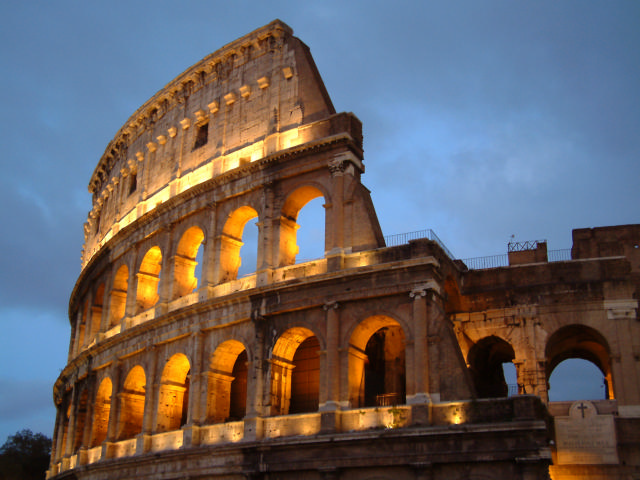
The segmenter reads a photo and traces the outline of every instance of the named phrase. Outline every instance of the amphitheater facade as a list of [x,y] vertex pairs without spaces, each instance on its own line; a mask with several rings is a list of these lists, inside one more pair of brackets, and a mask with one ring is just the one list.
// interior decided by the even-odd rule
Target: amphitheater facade
[[[68,362],[55,383],[56,424],[49,478],[62,479],[447,479],[640,479],[640,324],[637,317],[640,276],[640,225],[573,230],[573,249],[556,259],[542,241],[512,246],[504,265],[477,265],[455,259],[430,230],[390,241],[383,236],[368,190],[363,186],[363,138],[360,120],[351,113],[336,113],[307,47],[281,21],[275,21],[219,49],[177,77],[135,112],[106,148],[89,182],[93,205],[85,225],[82,270],[69,301],[71,333]],[[606,399],[550,403],[547,384],[554,367],[567,358],[586,358],[599,368],[606,382]],[[298,261],[298,213],[315,198],[322,198],[324,211],[324,256],[313,261]],[[238,275],[246,231],[257,227],[256,266],[252,274]],[[510,392],[503,375],[503,363],[515,365],[518,385]]]

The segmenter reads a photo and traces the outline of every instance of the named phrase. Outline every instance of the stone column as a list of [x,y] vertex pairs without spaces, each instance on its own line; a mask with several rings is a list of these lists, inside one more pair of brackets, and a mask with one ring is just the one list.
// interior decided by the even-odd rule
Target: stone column
[[340,375],[339,362],[340,364],[339,351],[340,327],[338,310],[339,306],[338,302],[333,301],[325,303],[323,308],[326,313],[326,369],[325,367],[326,376],[324,386],[326,393],[326,401],[320,406],[320,410],[330,411],[338,409],[340,398]]
[[76,319],[74,331],[74,337],[71,343],[70,353],[69,360],[77,355],[80,350],[82,343],[83,339],[83,335],[81,335],[82,331],[81,327],[83,314],[83,306],[81,305],[76,315]]
[[64,427],[66,416],[66,412],[61,409],[64,402],[57,408],[57,417],[54,436],[54,441],[52,442],[51,463],[59,461],[64,452],[62,452],[62,442],[64,438]]
[[345,223],[344,200],[344,177],[348,162],[339,156],[337,156],[327,164],[331,173],[332,198],[331,204],[326,206],[328,210],[325,223],[325,237],[329,243],[325,247],[329,271],[340,270],[343,266],[343,261],[345,241],[344,236]]
[[78,396],[78,390],[77,385],[74,385],[72,393],[70,415],[68,424],[67,429],[67,436],[65,448],[65,456],[69,456],[72,455],[75,442],[75,434],[77,418]]
[[216,203],[212,202],[208,207],[209,215],[209,227],[203,243],[203,250],[201,276],[201,281],[198,289],[199,295],[199,300],[203,301],[209,298],[209,289],[215,285],[215,266],[217,262],[215,255],[216,251],[215,247],[216,243],[215,239],[217,234],[216,231],[216,222],[217,216],[216,207]]
[[[93,431],[94,410],[96,390],[95,379],[96,381],[95,374],[91,374],[87,380],[88,384],[87,391],[87,406],[85,414],[84,430],[82,434],[83,437],[80,449],[82,450],[86,450],[90,447],[91,441],[91,435]],[[83,464],[86,463],[86,458],[82,456],[83,457],[79,463]]]
[[141,434],[138,437],[136,448],[136,454],[147,452],[150,446],[150,436],[154,433],[157,423],[157,398],[160,385],[157,383],[157,363],[158,349],[154,346],[147,348],[150,358],[149,365],[149,369],[146,380],[146,388],[142,430]]
[[429,336],[428,325],[431,320],[437,313],[434,309],[438,307],[435,301],[436,295],[440,295],[440,287],[435,281],[431,280],[425,284],[414,287],[409,295],[413,300],[413,309],[412,313],[415,338],[414,339],[414,363],[413,367],[414,375],[414,391],[412,395],[407,395],[407,404],[426,404],[431,403],[430,388]]
[[640,394],[638,390],[639,380],[638,368],[634,356],[632,341],[633,337],[631,321],[635,321],[638,304],[637,300],[630,299],[628,300],[605,300],[604,305],[608,320],[615,322],[616,339],[619,346],[619,357],[612,355],[611,366],[614,379],[615,394],[621,415],[625,417],[625,411],[633,411],[635,416],[640,414]]
[[325,433],[335,432],[339,427],[338,414],[340,403],[340,352],[339,348],[340,334],[340,325],[338,309],[339,305],[336,301],[326,302],[323,308],[326,313],[326,349],[324,357],[324,365],[321,365],[321,389],[320,393],[321,395],[319,409],[321,412],[321,431]]
[[125,314],[121,321],[121,331],[125,331],[126,327],[127,319],[133,317],[137,314],[137,272],[136,268],[139,269],[139,262],[142,260],[137,258],[139,255],[139,251],[136,246],[136,257],[131,269],[128,273],[127,294],[125,310]]
[[121,390],[120,382],[121,377],[122,364],[120,360],[111,370],[112,389],[108,424],[106,440],[103,444],[102,453],[102,458],[112,458],[112,444],[117,441],[117,436],[118,420],[120,412],[119,405],[119,394]]
[[202,415],[201,408],[202,375],[203,353],[204,345],[203,338],[204,334],[200,331],[192,333],[193,366],[191,366],[190,381],[189,410],[188,411],[187,424],[200,424]]
[[264,356],[265,348],[264,328],[263,324],[264,320],[258,316],[252,320],[255,330],[255,341],[253,351],[253,357],[248,361],[247,384],[247,397],[246,414],[244,422],[244,440],[256,440],[262,438],[262,417],[264,414],[264,399],[265,395],[264,386],[264,376],[265,374],[263,366],[265,362]]
[[271,282],[272,269],[274,268],[274,253],[275,243],[274,226],[273,222],[276,215],[274,211],[275,198],[275,194],[274,190],[275,186],[272,181],[263,185],[262,194],[263,192],[263,218],[259,220],[258,224],[259,232],[257,268],[257,286],[265,285]]
[[168,304],[171,300],[172,286],[173,288],[175,273],[175,256],[170,253],[174,251],[174,232],[173,228],[169,234],[168,248],[166,252],[162,252],[162,257],[158,290],[158,300],[156,306],[156,315],[166,313],[168,310]]
[[186,424],[183,428],[184,434],[184,444],[194,446],[200,443],[199,433],[202,383],[202,348],[203,350],[202,332],[194,332],[192,335],[192,354],[193,361],[190,372],[190,380],[187,419]]

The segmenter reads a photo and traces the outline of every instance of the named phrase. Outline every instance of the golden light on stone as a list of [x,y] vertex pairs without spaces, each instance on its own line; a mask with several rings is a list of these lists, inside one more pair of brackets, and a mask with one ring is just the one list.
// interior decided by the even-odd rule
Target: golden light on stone
[[[510,478],[514,471],[533,479],[548,478],[551,453],[546,407],[565,408],[547,402],[548,371],[565,356],[576,352],[597,362],[607,381],[609,400],[592,403],[593,424],[582,419],[581,403],[553,416],[569,416],[555,429],[572,441],[575,430],[591,432],[600,442],[606,432],[615,451],[618,432],[624,445],[636,448],[628,419],[638,417],[632,378],[635,348],[626,339],[638,337],[637,311],[629,239],[638,237],[639,226],[576,230],[571,260],[476,269],[453,257],[431,231],[398,244],[385,243],[369,191],[360,180],[364,172],[361,122],[352,114],[335,112],[307,48],[278,20],[228,45],[187,70],[137,110],[105,150],[88,184],[93,200],[85,225],[81,272],[68,304],[71,330],[68,362],[53,388],[57,414],[49,477],[158,478],[254,475],[273,471],[285,478],[367,475],[374,469],[399,480],[425,476]],[[322,258],[300,264],[298,230],[309,201],[322,197],[324,212],[316,227],[323,229]],[[518,384],[534,395],[494,396],[505,388],[492,366],[517,359]],[[557,455],[569,469],[579,460],[581,443]],[[613,455],[590,451],[590,457],[618,474]],[[435,444],[453,445],[462,440],[464,452],[441,456]],[[242,276],[238,268],[252,258],[254,271]],[[518,444],[517,457],[504,449]]]

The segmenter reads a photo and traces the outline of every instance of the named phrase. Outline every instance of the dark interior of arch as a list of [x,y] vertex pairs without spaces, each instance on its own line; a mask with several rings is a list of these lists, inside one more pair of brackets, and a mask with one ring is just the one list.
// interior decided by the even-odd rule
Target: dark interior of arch
[[473,380],[476,393],[479,398],[487,398],[504,397],[508,396],[508,386],[505,380],[502,364],[510,362],[516,357],[513,348],[505,341],[495,336],[491,336],[481,340],[471,347],[468,356],[468,361],[469,367]]

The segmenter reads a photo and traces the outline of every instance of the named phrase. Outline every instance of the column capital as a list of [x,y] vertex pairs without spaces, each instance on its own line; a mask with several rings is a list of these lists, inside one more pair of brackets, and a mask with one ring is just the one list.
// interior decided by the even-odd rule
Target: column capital
[[348,151],[336,154],[333,159],[329,161],[328,166],[332,176],[343,176],[345,173],[353,175],[355,166],[360,172],[364,171],[362,161],[352,152]]
[[338,302],[336,301],[327,301],[329,302],[325,302],[323,306],[323,310],[327,311],[330,310],[335,310],[339,308],[340,306]]
[[423,284],[418,285],[414,286],[409,294],[410,298],[417,299],[427,296],[427,291],[432,291],[441,296],[442,291],[440,286],[435,280],[430,280]]
[[607,318],[610,320],[635,319],[637,314],[638,301],[633,299],[624,299],[620,300],[604,300],[604,308],[607,314]]

